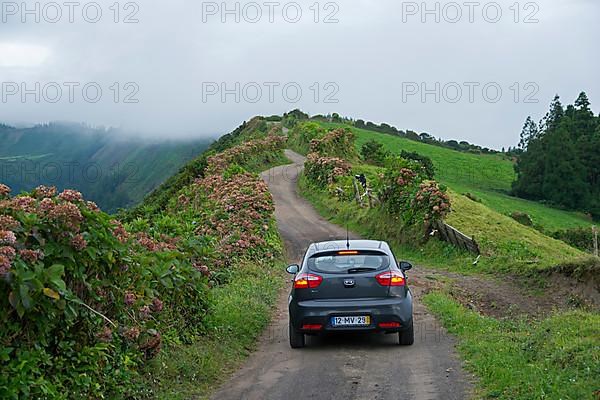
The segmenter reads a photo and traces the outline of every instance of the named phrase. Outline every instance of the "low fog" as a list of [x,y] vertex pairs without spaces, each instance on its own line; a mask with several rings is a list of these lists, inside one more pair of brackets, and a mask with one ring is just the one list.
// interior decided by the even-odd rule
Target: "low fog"
[[0,123],[29,124],[60,120],[114,127],[155,138],[212,137],[229,131],[253,115],[279,114],[297,108],[312,114],[338,113],[345,116],[390,124],[448,139],[453,138],[496,148],[514,146],[526,116],[542,117],[554,95],[559,94],[564,103],[571,103],[581,90],[587,92],[596,113],[600,108],[600,54],[595,50],[600,32],[600,3],[594,0],[565,0],[477,2],[401,2],[394,0],[367,0],[276,2],[127,1],[65,2],[0,2]]

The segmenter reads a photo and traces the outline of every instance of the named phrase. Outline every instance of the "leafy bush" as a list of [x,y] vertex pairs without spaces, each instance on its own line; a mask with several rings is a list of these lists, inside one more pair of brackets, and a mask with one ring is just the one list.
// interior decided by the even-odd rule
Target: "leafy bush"
[[310,144],[312,140],[319,138],[325,135],[326,131],[318,123],[308,121],[306,122],[298,123],[288,132],[288,147],[295,151],[302,154],[308,154],[310,151]]
[[367,163],[379,166],[383,166],[387,157],[388,157],[389,153],[384,147],[381,143],[373,139],[371,139],[362,146],[361,151],[361,156],[363,160]]
[[563,241],[575,248],[588,252],[592,253],[594,248],[593,241],[594,241],[594,237],[592,229],[588,227],[589,228],[578,227],[554,232],[551,236],[556,239]]
[[515,211],[510,214],[510,217],[523,225],[532,227],[533,225],[534,227],[534,223],[530,215],[527,214],[527,213]]
[[434,220],[442,220],[450,211],[450,199],[444,187],[440,187],[435,181],[427,181],[425,172],[419,163],[405,159],[400,156],[389,160],[383,180],[383,187],[380,197],[389,213],[402,216],[403,221],[407,224],[413,224],[421,222],[427,223]]
[[[169,325],[182,335],[192,329],[199,329],[205,312],[206,281],[177,251],[175,240],[162,241],[143,235],[131,236],[119,222],[99,211],[95,204],[83,200],[80,193],[68,189],[57,196],[54,188],[39,187],[32,194],[9,198],[7,188],[3,186],[0,204],[0,303],[3,319],[0,335],[0,367],[0,398],[34,397],[69,398],[121,397],[133,392],[137,366],[158,352],[161,345],[161,329]],[[187,313],[176,326],[177,315]]]
[[305,164],[305,176],[314,184],[323,188],[336,182],[338,178],[348,175],[351,170],[351,165],[346,161],[340,158],[332,157],[323,157],[316,153],[312,153],[307,156]]
[[419,163],[422,167],[427,178],[428,179],[433,179],[435,175],[435,168],[432,160],[428,157],[420,154],[416,152],[409,152],[402,149],[401,157],[406,159],[415,161]]
[[280,128],[276,128],[268,136],[263,139],[250,140],[233,147],[227,149],[217,154],[212,156],[207,159],[207,174],[214,174],[221,173],[233,163],[242,164],[246,163],[250,160],[259,156],[267,157],[281,150],[286,140],[284,136],[275,134],[275,130]]
[[356,160],[358,157],[354,143],[355,141],[355,136],[350,130],[343,128],[338,128],[330,131],[322,137],[314,139],[310,141],[310,151],[327,157],[335,157],[347,160]]

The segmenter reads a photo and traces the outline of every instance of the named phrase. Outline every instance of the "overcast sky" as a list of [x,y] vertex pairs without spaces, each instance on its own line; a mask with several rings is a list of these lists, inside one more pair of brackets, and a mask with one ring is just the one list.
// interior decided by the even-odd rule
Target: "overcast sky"
[[66,4],[62,0],[35,2],[0,2],[0,122],[29,123],[64,120],[119,127],[155,136],[215,136],[226,133],[253,115],[281,114],[297,107],[312,114],[337,112],[346,116],[390,124],[448,139],[452,138],[498,148],[517,144],[521,127],[528,114],[539,120],[555,93],[566,103],[572,102],[580,91],[586,90],[596,113],[600,110],[600,54],[598,50],[600,2],[596,0],[563,0],[476,2],[404,2],[396,0],[366,0],[275,2],[226,2],[208,2],[184,0],[130,2],[114,0]]

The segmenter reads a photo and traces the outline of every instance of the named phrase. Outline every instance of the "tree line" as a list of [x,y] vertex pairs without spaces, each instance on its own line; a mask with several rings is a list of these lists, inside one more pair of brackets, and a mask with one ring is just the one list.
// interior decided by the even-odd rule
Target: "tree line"
[[573,104],[563,106],[558,95],[554,98],[546,115],[537,124],[532,118],[528,117],[521,132],[519,145],[520,153],[515,167],[517,178],[513,185],[513,194],[519,197],[546,202],[569,209],[579,210],[589,213],[596,219],[600,217],[600,116],[595,116],[590,107],[590,102],[585,92],[581,92]]

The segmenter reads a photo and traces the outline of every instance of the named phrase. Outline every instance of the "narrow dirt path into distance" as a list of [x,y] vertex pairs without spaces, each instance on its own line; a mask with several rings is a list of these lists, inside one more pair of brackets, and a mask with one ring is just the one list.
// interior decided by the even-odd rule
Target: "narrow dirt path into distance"
[[[339,399],[384,400],[412,399],[419,400],[442,399],[447,400],[468,398],[471,386],[454,351],[454,341],[419,301],[423,288],[417,282],[424,282],[426,273],[417,267],[408,274],[415,300],[415,342],[413,346],[397,346],[397,336],[380,334],[368,335],[357,334],[326,337],[309,337],[305,349],[293,350],[288,345],[287,287],[282,295],[271,325],[260,340],[257,351],[252,354],[244,366],[213,395],[214,400],[324,399]],[[304,157],[287,150],[286,154],[293,164],[274,168],[261,174],[269,186],[275,201],[278,226],[285,243],[290,262],[298,262],[310,242],[345,238],[345,229],[332,224],[320,217],[310,204],[297,193],[296,182],[304,161]]]

